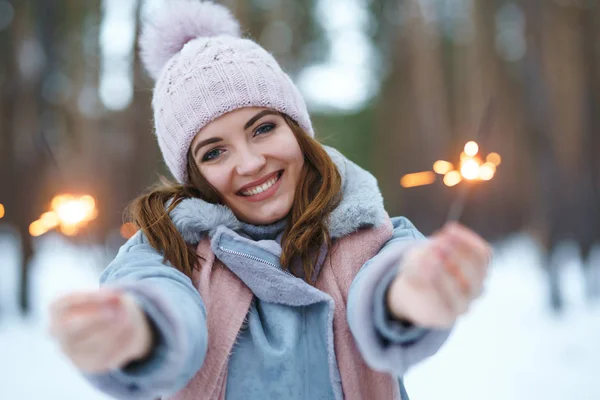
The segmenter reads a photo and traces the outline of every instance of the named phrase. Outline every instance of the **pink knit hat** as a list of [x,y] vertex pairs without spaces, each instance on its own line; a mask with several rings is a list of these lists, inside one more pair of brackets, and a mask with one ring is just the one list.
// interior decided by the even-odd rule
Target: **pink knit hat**
[[147,70],[156,81],[152,104],[154,114],[155,130],[163,157],[173,176],[182,183],[187,180],[187,153],[193,139],[200,129],[221,115],[239,108],[256,106],[270,108],[286,114],[298,122],[300,126],[314,137],[309,115],[304,101],[298,89],[272,56],[255,42],[240,37],[239,25],[227,8],[217,4],[195,0],[171,0],[155,17],[145,23],[140,39],[141,58]]

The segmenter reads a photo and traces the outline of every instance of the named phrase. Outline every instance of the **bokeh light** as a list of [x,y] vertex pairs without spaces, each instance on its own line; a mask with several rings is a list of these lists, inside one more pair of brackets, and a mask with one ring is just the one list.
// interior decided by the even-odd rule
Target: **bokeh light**
[[443,175],[444,175],[454,169],[452,163],[442,160],[437,160],[433,165],[433,170],[437,173]]
[[464,148],[464,152],[467,156],[472,157],[473,157],[478,153],[479,149],[479,147],[477,143],[473,141],[470,141],[465,144]]
[[487,181],[492,179],[495,173],[496,168],[494,164],[487,162],[480,166],[479,171],[479,179]]
[[39,220],[37,220],[32,223],[31,223],[29,227],[29,231],[30,235],[36,237],[41,235],[47,232],[47,230],[44,226],[42,222]]
[[495,165],[495,166],[499,166],[500,165],[502,160],[500,155],[498,153],[494,152],[491,153],[486,156],[486,161],[491,163]]
[[50,211],[43,214],[42,215],[39,220],[44,227],[48,230],[53,228],[60,224],[60,220],[58,216],[55,212],[51,211]]
[[134,224],[130,222],[127,222],[122,225],[120,229],[120,233],[123,238],[128,239],[132,237],[138,230],[135,224]]
[[413,187],[427,185],[432,183],[435,181],[436,177],[434,173],[430,171],[421,172],[404,175],[401,179],[401,186],[406,187],[404,188]]
[[476,179],[479,175],[479,170],[480,168],[478,162],[474,159],[468,159],[462,163],[460,172],[463,177],[468,180],[472,180]]
[[443,181],[445,185],[451,187],[456,185],[462,181],[462,177],[460,172],[455,170],[451,171],[445,175]]
[[95,200],[92,196],[86,195],[78,197],[68,194],[62,194],[54,197],[51,202],[51,210],[42,214],[40,218],[32,223],[29,228],[29,231],[32,236],[39,236],[51,230],[56,228],[65,235],[72,236],[76,235],[82,226],[97,217],[98,212],[95,206]]

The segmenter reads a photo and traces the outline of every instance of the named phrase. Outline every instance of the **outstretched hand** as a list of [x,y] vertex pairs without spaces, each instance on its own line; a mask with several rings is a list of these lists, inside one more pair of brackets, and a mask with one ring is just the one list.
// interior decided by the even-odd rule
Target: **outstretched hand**
[[99,373],[121,367],[134,360],[141,359],[149,353],[152,345],[152,333],[144,312],[130,295],[108,288],[96,290],[73,293],[59,298],[52,303],[49,309],[50,318],[49,332],[59,343],[63,352],[67,355],[76,367],[87,373]]
[[437,232],[433,234],[427,242],[410,250],[403,260],[400,271],[388,290],[387,299],[388,308],[394,317],[420,326],[434,328],[449,328],[460,315],[466,312],[471,302],[480,295],[492,253],[490,245],[473,231],[455,222],[450,222]]

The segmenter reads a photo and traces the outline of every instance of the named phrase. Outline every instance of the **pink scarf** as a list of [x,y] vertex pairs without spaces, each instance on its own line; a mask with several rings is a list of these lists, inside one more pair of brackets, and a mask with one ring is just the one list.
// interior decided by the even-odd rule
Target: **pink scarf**
[[[333,326],[335,351],[345,399],[350,400],[377,399],[400,399],[399,386],[397,380],[390,375],[372,370],[365,363],[356,346],[346,319],[346,306],[349,289],[354,277],[365,262],[377,254],[386,241],[391,237],[392,226],[389,220],[380,227],[360,230],[335,241],[320,271],[316,287],[330,295],[335,303]],[[201,261],[199,271],[194,271],[193,282],[201,294],[206,305],[209,343],[205,360],[202,367],[185,388],[169,399],[174,400],[224,400],[227,379],[228,359],[239,331],[248,312],[253,296],[249,288],[214,256],[208,239],[204,239],[198,244],[197,251]]]

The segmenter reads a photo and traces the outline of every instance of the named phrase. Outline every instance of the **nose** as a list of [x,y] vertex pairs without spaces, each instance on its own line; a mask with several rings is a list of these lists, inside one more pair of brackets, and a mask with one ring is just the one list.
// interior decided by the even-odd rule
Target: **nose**
[[258,174],[266,164],[266,160],[264,156],[259,152],[254,150],[250,147],[247,147],[244,151],[240,152],[236,168],[237,173],[242,176],[253,176]]

